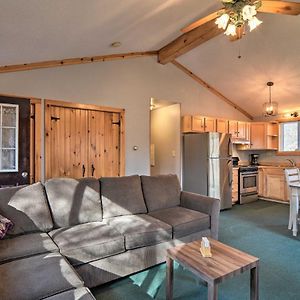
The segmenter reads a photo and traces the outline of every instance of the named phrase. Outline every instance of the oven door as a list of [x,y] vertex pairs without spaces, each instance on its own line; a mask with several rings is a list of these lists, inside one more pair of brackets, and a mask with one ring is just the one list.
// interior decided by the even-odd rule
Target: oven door
[[257,193],[258,191],[258,172],[245,172],[240,174],[240,194],[251,193]]

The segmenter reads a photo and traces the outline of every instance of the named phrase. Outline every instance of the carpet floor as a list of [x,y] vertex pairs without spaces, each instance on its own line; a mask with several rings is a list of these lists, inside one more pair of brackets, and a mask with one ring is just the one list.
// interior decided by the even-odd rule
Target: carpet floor
[[[263,201],[258,201],[248,204],[235,206],[230,210],[221,212],[220,219],[220,229],[219,240],[230,245],[260,258],[260,267],[259,280],[260,300],[293,300],[300,299],[300,233],[296,239],[287,228],[289,207],[287,205]],[[165,263],[136,274],[92,290],[96,298],[103,300],[165,299]],[[176,264],[174,275],[174,299],[207,299],[207,289],[193,274]],[[243,300],[249,299],[249,271],[219,284],[219,300]]]

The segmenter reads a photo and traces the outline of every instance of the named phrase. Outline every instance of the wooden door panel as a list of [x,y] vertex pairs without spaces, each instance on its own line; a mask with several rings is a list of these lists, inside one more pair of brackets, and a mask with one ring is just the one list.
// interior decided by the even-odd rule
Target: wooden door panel
[[87,151],[86,146],[88,125],[87,112],[86,110],[77,109],[53,106],[50,106],[46,111],[46,124],[48,124],[49,128],[46,135],[46,178],[61,177],[68,177],[79,178],[87,175],[87,171],[84,172],[84,168],[87,169]]
[[120,176],[120,122],[121,122],[119,113],[113,113],[113,123],[112,128],[113,132],[112,139],[113,139],[112,144],[113,157],[112,164],[112,168],[113,176]]
[[251,141],[251,148],[256,149],[266,149],[266,124],[264,123],[251,123],[250,137]]
[[216,132],[216,119],[212,118],[205,118],[205,132]]
[[228,120],[217,119],[217,132],[222,133],[228,133]]
[[229,133],[233,135],[232,136],[233,138],[237,138],[238,128],[237,129],[238,123],[237,121],[229,120],[228,127],[229,125]]
[[104,130],[104,112],[96,111],[90,111],[89,114],[89,157],[88,172],[88,176],[92,176],[98,178],[104,175]]

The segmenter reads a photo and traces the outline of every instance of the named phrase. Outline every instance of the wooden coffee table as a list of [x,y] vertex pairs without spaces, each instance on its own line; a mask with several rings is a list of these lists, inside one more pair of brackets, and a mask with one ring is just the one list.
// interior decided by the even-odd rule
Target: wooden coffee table
[[218,297],[218,284],[228,278],[232,277],[245,271],[250,270],[250,300],[259,300],[258,285],[258,276],[259,258],[255,257],[217,241],[213,239],[209,238],[211,247],[212,257],[210,258],[203,258],[200,252],[200,247],[201,241],[197,241],[174,247],[167,250],[167,281],[166,292],[167,300],[171,300],[173,297],[173,262],[174,260],[198,276],[208,284],[208,300],[216,300]]

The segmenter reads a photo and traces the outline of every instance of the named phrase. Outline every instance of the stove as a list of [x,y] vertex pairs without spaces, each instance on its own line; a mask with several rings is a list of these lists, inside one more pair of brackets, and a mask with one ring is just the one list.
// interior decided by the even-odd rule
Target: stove
[[251,165],[249,166],[244,166],[239,168],[239,203],[242,204],[252,202],[258,200],[258,166],[255,166]]

